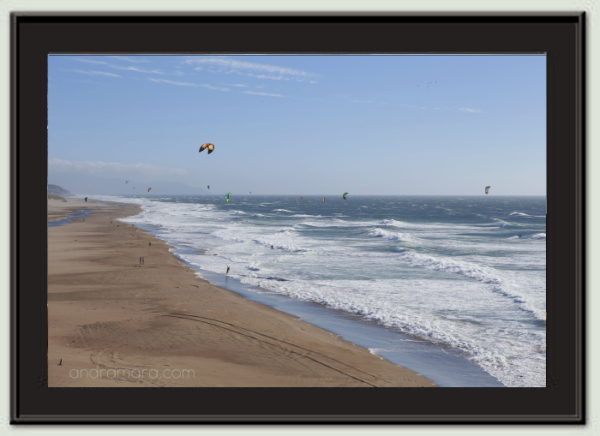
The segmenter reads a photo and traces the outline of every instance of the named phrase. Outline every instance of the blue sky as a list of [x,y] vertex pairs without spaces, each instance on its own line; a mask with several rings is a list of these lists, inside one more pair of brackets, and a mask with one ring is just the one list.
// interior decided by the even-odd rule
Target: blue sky
[[[337,194],[346,190],[354,194],[392,194],[480,195],[485,185],[491,185],[494,195],[545,195],[546,186],[546,58],[542,56],[135,56],[49,56],[48,134],[49,182],[60,184],[74,193],[138,194],[150,185],[155,193],[205,193],[209,183],[213,193],[251,191],[257,194]],[[210,155],[197,152],[200,144],[213,141],[217,150]]]

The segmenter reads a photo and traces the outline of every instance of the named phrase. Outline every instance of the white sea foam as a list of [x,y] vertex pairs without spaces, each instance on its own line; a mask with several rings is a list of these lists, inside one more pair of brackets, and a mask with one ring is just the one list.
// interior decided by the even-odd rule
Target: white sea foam
[[393,219],[384,219],[379,222],[379,224],[387,226],[391,226],[403,228],[404,227],[408,227],[412,225],[409,223]]
[[[498,311],[498,307],[504,307],[500,296],[481,294],[482,290],[477,284],[450,280],[386,280],[364,281],[341,280],[329,281],[318,280],[281,282],[253,277],[242,277],[243,282],[292,297],[325,305],[332,308],[358,314],[387,326],[398,328],[417,337],[456,348],[465,352],[477,363],[508,386],[545,386],[544,360],[541,355],[532,352],[534,348],[544,346],[545,335],[532,332],[507,329],[505,323],[497,322],[499,317],[519,317],[519,313],[511,313],[510,308]],[[486,347],[490,343],[495,343],[493,348]]]
[[532,215],[522,212],[518,211],[514,211],[509,214],[509,215],[514,216],[526,217],[533,218],[543,218],[546,216],[544,215]]
[[540,320],[544,319],[544,315],[543,311],[532,307],[528,302],[523,294],[518,292],[514,292],[515,288],[508,285],[500,271],[488,267],[465,261],[461,261],[453,259],[417,253],[411,250],[408,250],[398,254],[398,257],[411,265],[422,267],[436,271],[461,275],[478,281],[485,284],[490,285],[488,289],[494,292],[509,298],[523,309],[532,313]]
[[417,242],[417,238],[412,235],[408,233],[394,232],[379,228],[375,228],[368,231],[369,235],[376,237],[379,237],[390,240],[404,242],[411,242],[413,243]]
[[307,220],[296,224],[296,226],[300,226],[321,227],[325,228],[328,227],[366,227],[371,226],[376,224],[376,221],[355,221],[345,220],[338,218],[327,218],[327,219],[316,221],[318,220]]

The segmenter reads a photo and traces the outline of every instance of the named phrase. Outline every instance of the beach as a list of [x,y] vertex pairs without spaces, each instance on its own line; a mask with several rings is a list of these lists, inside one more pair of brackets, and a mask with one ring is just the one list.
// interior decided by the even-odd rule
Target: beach
[[234,293],[203,280],[169,251],[169,246],[151,234],[135,226],[118,220],[139,213],[138,205],[68,199],[67,201],[49,200],[48,220],[63,219],[85,208],[90,212],[60,226],[48,227],[48,386],[53,387],[389,387],[434,387],[432,382],[413,371],[394,364],[325,330],[262,304],[250,301]]

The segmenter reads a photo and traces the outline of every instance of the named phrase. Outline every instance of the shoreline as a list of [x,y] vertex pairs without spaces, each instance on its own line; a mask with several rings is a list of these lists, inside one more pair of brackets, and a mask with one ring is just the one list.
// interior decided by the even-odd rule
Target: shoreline
[[186,255],[203,250],[199,248],[192,248],[186,244],[182,245],[163,237],[160,226],[133,222],[137,227],[157,237],[172,247],[171,252],[186,266],[196,272],[199,278],[219,287],[233,292],[248,300],[260,303],[284,313],[297,317],[315,326],[319,327],[369,351],[373,355],[414,371],[441,387],[507,387],[503,383],[480,366],[472,361],[461,350],[430,341],[426,338],[411,335],[396,328],[383,325],[374,320],[370,320],[353,313],[333,308],[321,303],[295,298],[245,283],[236,277],[228,276],[204,269],[186,259]]
[[[428,387],[436,385],[418,373],[371,354],[368,350],[297,317],[249,299],[197,277],[195,271],[182,263],[163,241],[137,227],[116,220],[137,213],[140,207],[135,205],[92,201],[84,204],[92,211],[84,218],[48,229],[48,317],[49,327],[48,350],[48,386],[53,387],[97,386],[264,387],[393,387]],[[66,203],[49,206],[49,215],[57,216],[81,201],[70,200]]]

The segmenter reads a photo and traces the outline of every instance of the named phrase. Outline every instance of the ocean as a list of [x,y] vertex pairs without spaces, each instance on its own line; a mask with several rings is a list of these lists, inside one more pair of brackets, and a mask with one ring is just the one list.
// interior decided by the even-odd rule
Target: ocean
[[[151,231],[174,247],[173,252],[196,270],[200,276],[219,285],[229,265],[229,278],[244,287],[246,293],[263,294],[324,307],[346,315],[346,324],[368,323],[393,334],[438,347],[449,355],[460,356],[478,367],[500,386],[519,387],[545,387],[546,380],[546,197],[526,197],[351,196],[346,200],[338,196],[287,196],[234,195],[228,204],[221,194],[200,196],[147,196],[139,197],[93,196],[100,199],[141,204],[143,210],[139,215],[122,219]],[[386,358],[385,349],[374,346],[369,350]],[[443,363],[437,357],[438,372],[444,372]]]

